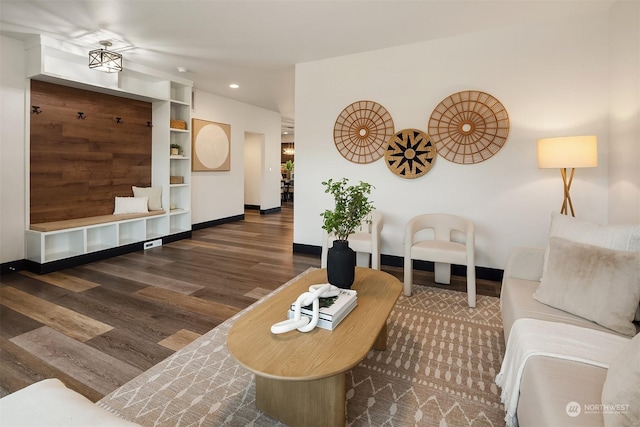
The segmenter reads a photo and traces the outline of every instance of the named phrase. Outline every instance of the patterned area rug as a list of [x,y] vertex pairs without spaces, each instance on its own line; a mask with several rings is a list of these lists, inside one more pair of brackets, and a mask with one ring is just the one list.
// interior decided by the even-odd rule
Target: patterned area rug
[[[476,309],[468,309],[466,294],[421,286],[414,286],[412,297],[401,296],[390,316],[388,324],[388,347],[386,351],[371,351],[357,367],[347,373],[347,426],[504,426],[504,411],[494,379],[500,368],[504,351],[504,344],[498,298],[478,296]],[[145,426],[282,426],[279,422],[255,409],[255,388],[252,374],[235,363],[226,348],[226,334],[241,312],[118,389],[98,402],[99,406]]]

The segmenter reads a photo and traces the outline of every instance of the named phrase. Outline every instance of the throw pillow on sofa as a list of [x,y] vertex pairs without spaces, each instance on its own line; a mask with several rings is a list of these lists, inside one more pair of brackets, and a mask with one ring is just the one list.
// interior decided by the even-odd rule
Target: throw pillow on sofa
[[[617,250],[633,252],[640,252],[640,225],[602,225],[574,218],[554,211],[551,215],[551,223],[549,237],[560,237],[572,241]],[[548,254],[549,248],[547,247],[544,264],[544,270],[548,262]]]
[[612,361],[608,369],[602,392],[602,398],[604,421],[605,427],[634,426],[640,425],[640,334],[637,334]]
[[538,287],[533,296],[536,300],[548,305],[592,321],[622,334],[634,337],[636,330],[633,321],[640,299],[640,252],[618,251],[574,242],[556,237],[551,237],[549,244],[548,264]]
[[[640,252],[640,224],[636,225],[602,225],[578,219],[561,214],[558,212],[551,213],[551,223],[549,237],[560,237],[571,241],[617,250],[633,252]],[[547,246],[544,257],[543,271],[546,270],[548,262],[549,246]],[[640,304],[636,311],[635,320],[640,322]]]

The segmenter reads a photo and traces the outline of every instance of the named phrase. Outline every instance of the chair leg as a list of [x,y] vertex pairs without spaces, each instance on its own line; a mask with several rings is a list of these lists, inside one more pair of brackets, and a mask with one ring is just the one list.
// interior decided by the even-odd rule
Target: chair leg
[[469,307],[474,308],[476,307],[476,279],[475,266],[467,266],[467,285],[468,303]]
[[380,270],[380,256],[378,253],[377,256],[374,254],[373,255],[372,253],[371,258],[372,269],[379,270]]
[[405,256],[404,263],[404,296],[411,296],[412,292],[412,269],[413,267],[411,258]]
[[436,262],[434,264],[435,282],[442,284],[450,284],[451,269],[451,265],[446,263],[440,263]]

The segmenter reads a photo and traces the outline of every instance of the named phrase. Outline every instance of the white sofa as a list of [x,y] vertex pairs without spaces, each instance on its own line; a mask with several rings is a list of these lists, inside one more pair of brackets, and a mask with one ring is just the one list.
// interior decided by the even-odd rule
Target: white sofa
[[[560,323],[603,332],[621,345],[615,349],[601,348],[613,351],[609,368],[576,361],[553,353],[554,329],[549,327],[548,336],[541,338],[540,351],[536,351],[522,364],[515,424],[523,427],[534,426],[640,426],[640,339],[638,323],[631,323],[631,331],[627,324],[640,314],[640,226],[608,228],[553,214],[549,248],[518,248],[511,253],[505,269],[501,297],[501,308],[507,353],[510,340],[529,338],[510,335],[521,333],[522,329],[513,326],[520,319],[537,319],[542,326]],[[619,332],[602,325],[612,326],[605,310],[590,309],[589,286],[597,286],[616,294],[612,305],[622,304],[626,315],[612,321]],[[613,253],[606,246],[623,246],[612,255],[621,255],[624,260],[615,265],[612,273],[607,266],[610,260],[600,261]],[[584,288],[563,288],[557,282],[566,273],[563,280],[576,282]],[[628,296],[621,295],[623,291],[616,285],[626,281]],[[604,305],[608,297],[596,291],[595,295]],[[574,251],[574,259],[558,253],[557,249],[568,252]],[[555,299],[548,296],[550,285],[559,297]],[[587,277],[574,279],[583,270],[587,271]],[[572,270],[577,262],[584,262],[586,266],[577,265],[579,272]],[[591,342],[590,345],[598,351],[599,342]],[[579,241],[588,241],[594,245],[585,245]],[[590,258],[589,251],[593,252],[597,258]],[[619,232],[617,236],[611,236],[612,231]],[[628,274],[620,278],[626,268]],[[613,283],[606,282],[610,276]]]
[[132,427],[140,425],[125,420],[99,407],[80,394],[68,388],[58,379],[45,379],[26,387],[0,399],[0,425],[4,427],[92,427]]

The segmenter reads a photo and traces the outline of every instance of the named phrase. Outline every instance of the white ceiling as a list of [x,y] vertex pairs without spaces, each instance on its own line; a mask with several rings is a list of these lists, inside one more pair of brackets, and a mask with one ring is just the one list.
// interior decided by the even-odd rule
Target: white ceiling
[[[570,15],[600,13],[607,13],[614,0],[412,0],[358,0],[294,0],[284,1],[262,0],[193,0],[171,1],[149,0],[0,0],[0,32],[10,37],[23,38],[31,34],[40,34],[86,46],[87,50],[100,47],[98,41],[106,38],[114,43],[112,50],[121,51],[125,61],[131,61],[193,80],[195,88],[279,112],[285,125],[294,121],[294,64],[479,31]],[[228,86],[231,82],[240,84],[240,89],[231,90]],[[177,67],[186,67],[187,73],[178,73]],[[399,61],[398,66],[411,66]]]

